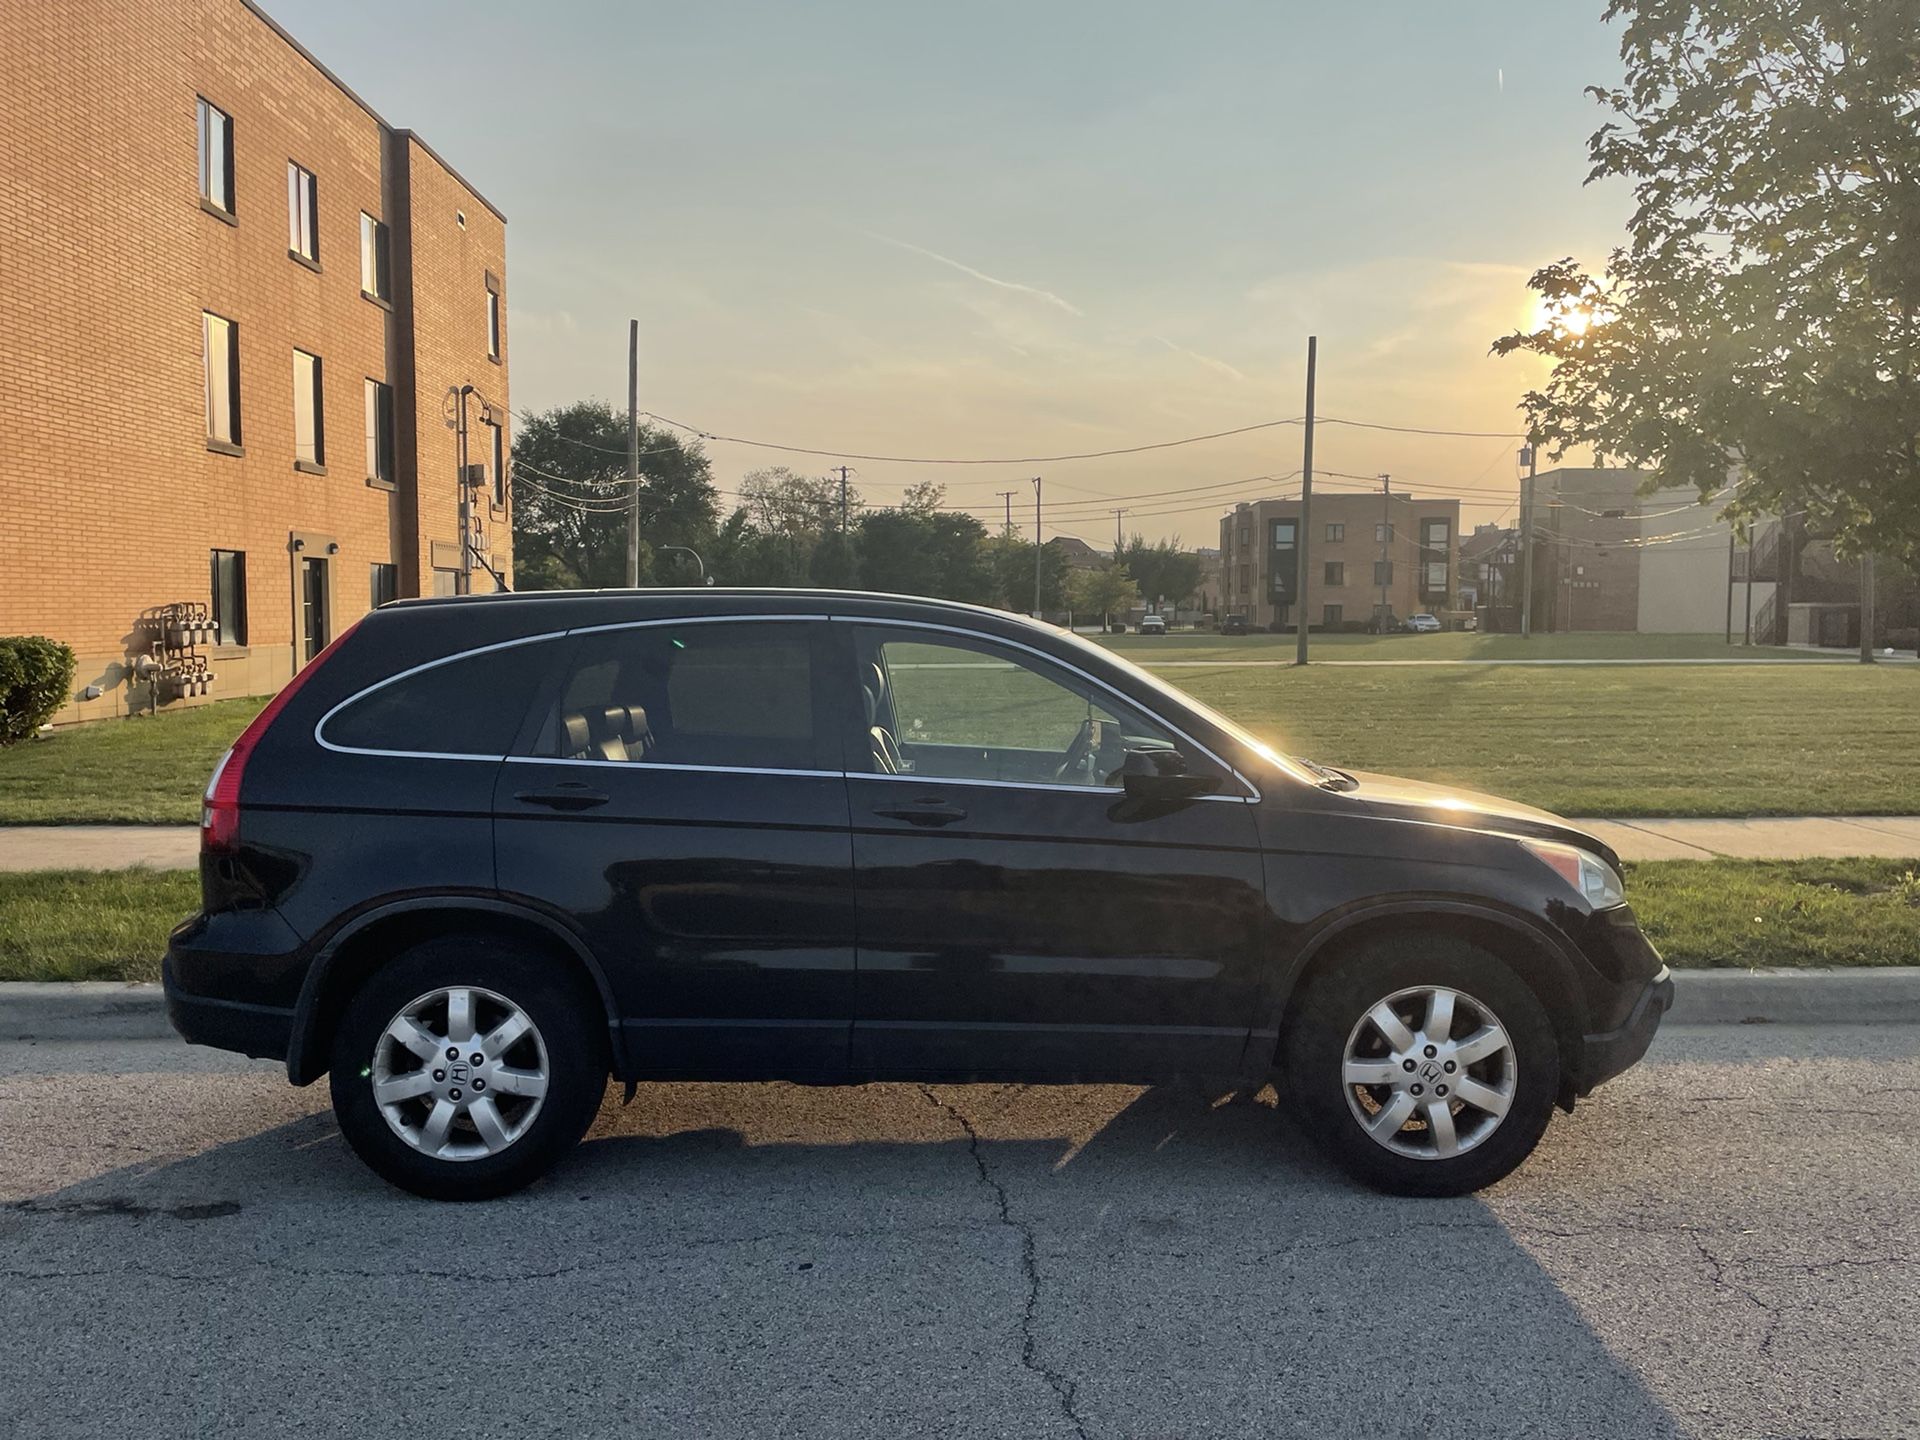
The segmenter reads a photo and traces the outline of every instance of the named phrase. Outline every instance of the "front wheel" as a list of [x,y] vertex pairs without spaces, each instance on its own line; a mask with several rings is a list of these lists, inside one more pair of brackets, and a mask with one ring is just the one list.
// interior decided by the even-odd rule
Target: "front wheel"
[[1560,1055],[1553,1027],[1535,994],[1504,962],[1470,945],[1441,937],[1403,936],[1376,941],[1334,961],[1309,981],[1286,1024],[1283,1057],[1288,1096],[1302,1108],[1315,1137],[1334,1161],[1362,1182],[1391,1193],[1421,1196],[1460,1195],[1480,1189],[1511,1173],[1532,1151],[1546,1128],[1560,1087]]
[[376,1173],[401,1188],[434,1199],[485,1199],[517,1190],[541,1175],[581,1138],[597,1111],[608,1075],[607,1042],[598,1002],[545,956],[473,935],[432,940],[411,948],[374,974],[352,998],[334,1036],[329,1083],[337,1119],[349,1144]]

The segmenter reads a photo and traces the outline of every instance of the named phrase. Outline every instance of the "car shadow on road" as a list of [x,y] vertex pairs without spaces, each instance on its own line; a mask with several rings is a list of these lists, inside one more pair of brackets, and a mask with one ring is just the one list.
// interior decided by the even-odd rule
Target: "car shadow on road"
[[1676,1425],[1482,1202],[1396,1200],[1357,1189],[1318,1159],[1265,1097],[1188,1084],[1151,1087],[669,1085],[645,1088],[629,1108],[613,1094],[582,1150],[537,1187],[497,1203],[436,1205],[389,1190],[360,1165],[320,1113],[165,1164],[127,1167],[0,1210],[0,1323],[39,1342],[0,1356],[0,1388],[23,1398],[41,1433],[101,1434],[117,1409],[88,1410],[89,1390],[136,1399],[145,1433],[273,1433],[296,1410],[347,1434],[428,1424],[442,1395],[484,1393],[486,1422],[461,1434],[547,1433],[586,1404],[594,1420],[573,1433],[1106,1436],[1674,1434]]

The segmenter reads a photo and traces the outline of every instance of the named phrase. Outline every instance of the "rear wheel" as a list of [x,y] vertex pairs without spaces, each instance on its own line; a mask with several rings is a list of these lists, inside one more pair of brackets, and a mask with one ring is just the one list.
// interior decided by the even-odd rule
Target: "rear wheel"
[[546,956],[476,935],[430,940],[408,950],[372,976],[352,998],[334,1037],[330,1081],[335,1114],[350,1145],[373,1170],[396,1185],[431,1199],[484,1199],[517,1190],[542,1174],[579,1140],[597,1111],[608,1073],[607,1044],[598,1001]]
[[1506,1176],[1532,1152],[1550,1119],[1561,1079],[1558,1043],[1548,1016],[1533,992],[1504,962],[1460,940],[1409,934],[1375,940],[1325,965],[1299,994],[1285,1028],[1283,1061],[1289,1097],[1305,1111],[1313,1134],[1330,1156],[1357,1179],[1391,1193],[1431,1196],[1471,1193]]

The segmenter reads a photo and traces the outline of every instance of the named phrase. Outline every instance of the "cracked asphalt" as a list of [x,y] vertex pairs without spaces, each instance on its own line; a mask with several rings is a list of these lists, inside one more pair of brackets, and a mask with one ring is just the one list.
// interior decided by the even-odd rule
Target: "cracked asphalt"
[[1920,1436],[1919,1028],[1750,1026],[1666,1031],[1647,1062],[1553,1124],[1531,1164],[1484,1197],[1435,1203],[1358,1192],[1317,1159],[1274,1102],[1210,1087],[646,1086],[629,1109],[612,1092],[588,1143],[560,1172],[527,1194],[479,1206],[433,1205],[387,1189],[357,1164],[332,1127],[322,1088],[290,1090],[277,1068],[163,1042],[0,1044],[0,1351],[0,1436],[356,1435],[769,1437],[1639,1436],[1813,1437]]

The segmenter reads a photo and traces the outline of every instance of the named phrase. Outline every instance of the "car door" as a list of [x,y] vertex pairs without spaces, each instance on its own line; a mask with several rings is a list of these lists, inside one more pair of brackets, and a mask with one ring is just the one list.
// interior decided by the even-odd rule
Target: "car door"
[[642,1074],[719,1077],[838,1076],[845,1070],[853,1008],[854,924],[849,823],[837,733],[823,715],[819,677],[822,625],[807,616],[641,622],[579,631],[550,701],[530,718],[519,752],[502,765],[494,803],[499,888],[568,917],[602,961],[621,1013],[629,1054]]
[[[859,933],[855,1073],[1118,1079],[1233,1068],[1239,1061],[1259,993],[1263,870],[1248,787],[1223,763],[1098,682],[1027,646],[942,627],[837,621],[858,707],[847,747]],[[1130,750],[1171,750],[1220,781],[1217,794],[1180,801],[1138,802],[1120,789],[1116,773]]]

